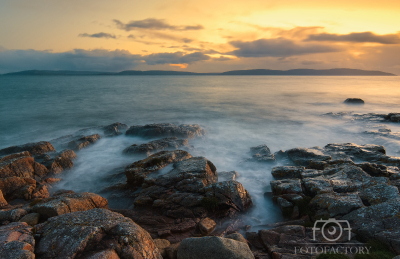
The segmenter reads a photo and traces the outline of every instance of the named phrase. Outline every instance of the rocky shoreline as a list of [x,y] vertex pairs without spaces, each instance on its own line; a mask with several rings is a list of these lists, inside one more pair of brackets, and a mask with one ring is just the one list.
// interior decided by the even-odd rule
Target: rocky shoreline
[[[196,258],[316,258],[317,254],[298,252],[299,244],[311,251],[329,245],[333,247],[363,247],[372,240],[387,245],[388,253],[400,254],[400,169],[400,157],[388,156],[384,147],[379,145],[329,144],[323,147],[297,148],[272,153],[266,144],[250,148],[251,157],[245,162],[265,164],[278,163],[269,173],[276,179],[270,183],[271,191],[264,194],[265,199],[272,199],[282,211],[282,222],[269,225],[255,232],[245,219],[247,212],[254,206],[250,190],[246,190],[238,180],[239,174],[235,171],[219,173],[212,161],[204,157],[193,157],[190,153],[195,147],[189,146],[189,140],[202,137],[207,133],[198,125],[175,125],[170,123],[128,126],[119,122],[107,126],[81,130],[75,134],[51,140],[0,149],[0,254],[7,258]],[[76,193],[70,190],[51,191],[53,187],[72,167],[81,149],[89,148],[102,138],[110,138],[122,134],[149,139],[148,143],[128,145],[121,155],[141,154],[145,157],[111,173],[109,177],[124,180],[110,182],[110,186],[95,193]],[[333,219],[350,222],[352,230],[347,238],[343,235],[332,243],[333,232],[325,228],[315,237],[314,223],[319,220]],[[109,209],[109,202],[123,199],[128,201],[125,209]],[[369,116],[392,122],[398,122],[399,114]],[[342,226],[334,226],[333,230],[339,230]]]

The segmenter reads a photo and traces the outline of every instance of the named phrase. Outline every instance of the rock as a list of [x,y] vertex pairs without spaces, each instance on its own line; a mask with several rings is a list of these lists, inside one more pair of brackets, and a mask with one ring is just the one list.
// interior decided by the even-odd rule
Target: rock
[[340,216],[345,215],[364,206],[360,198],[357,194],[346,194],[326,193],[316,195],[311,201],[309,205],[319,212],[318,214],[326,215],[326,213],[330,217]]
[[45,218],[53,217],[67,213],[90,210],[96,208],[108,208],[108,201],[104,198],[96,194],[92,193],[84,192],[86,193],[63,193],[59,195],[54,195],[50,198],[41,200],[41,201],[32,207],[32,211],[38,213]]
[[231,207],[238,211],[244,212],[252,206],[252,200],[250,194],[245,189],[242,184],[236,181],[227,181],[215,183],[205,188],[205,196],[210,198],[211,197],[215,197],[218,201],[219,206],[224,206]]
[[50,155],[43,155],[35,158],[38,161],[45,166],[49,171],[49,173],[54,174],[58,174],[62,172],[62,171],[73,167],[73,160],[77,157],[74,151],[72,150],[67,149],[62,151],[61,152]]
[[169,241],[165,239],[154,239],[153,241],[155,245],[158,249],[163,258],[164,258],[168,255],[167,254],[165,250],[165,249],[171,245]]
[[359,98],[349,98],[345,100],[344,103],[347,104],[363,104],[365,103],[364,100],[363,100]]
[[290,202],[285,199],[278,197],[277,200],[277,202],[284,216],[290,216],[293,211],[293,209],[294,205]]
[[114,249],[108,249],[106,250],[102,250],[104,251],[97,252],[94,254],[88,257],[85,258],[87,259],[120,259],[120,258],[117,253],[116,253]]
[[400,113],[390,113],[387,115],[385,115],[384,119],[387,120],[391,121],[392,122],[400,122]]
[[183,124],[178,126],[174,124],[168,123],[163,123],[161,124],[150,124],[142,126],[132,126],[127,130],[125,134],[128,135],[137,136],[146,138],[165,137],[193,138],[205,135],[205,132],[199,125],[195,124],[187,125],[189,124]]
[[25,215],[27,214],[27,211],[23,209],[15,209],[11,210],[4,210],[0,211],[0,222],[8,221],[12,222],[16,222],[17,221]]
[[357,165],[367,173],[372,176],[377,177],[389,177],[390,175],[388,171],[388,167],[384,165],[371,163],[365,162],[367,163],[362,163]]
[[365,145],[358,145],[353,143],[349,143],[339,144],[333,143],[335,144],[329,144],[324,147],[324,152],[335,158],[333,159],[350,158],[353,162],[360,161],[367,161],[371,162],[375,161],[379,161],[385,157],[386,151],[384,147],[380,145],[371,145],[373,144]]
[[206,258],[211,259],[253,259],[254,257],[252,253],[247,244],[241,242],[226,238],[217,237],[213,236],[214,237],[190,238],[184,239],[180,244],[178,248],[177,257],[179,259],[185,259],[189,258],[194,259],[202,259]]
[[179,139],[175,137],[169,137],[171,138],[166,138],[158,140],[151,141],[147,143],[138,145],[134,144],[124,150],[123,153],[134,154],[145,154],[149,156],[150,155],[157,152],[165,150],[173,150],[182,147],[189,147],[189,144],[187,139]]
[[16,223],[11,223],[5,226],[0,227],[0,252],[1,258],[26,259],[35,259],[34,249],[35,245],[35,240],[32,232],[32,228],[25,223],[21,222],[14,222]]
[[198,223],[198,227],[202,236],[206,236],[208,235],[215,229],[216,225],[215,221],[209,218],[204,218]]
[[250,150],[251,156],[252,154],[252,159],[259,162],[272,162],[276,160],[274,154],[273,155],[267,145],[263,144],[265,145],[260,145],[255,147],[251,147]]
[[3,193],[7,199],[12,200],[18,198],[28,200],[36,198],[45,198],[49,197],[49,193],[46,186],[39,184],[37,184],[35,180],[30,178],[20,177],[9,177],[5,178],[0,178],[0,189]]
[[99,134],[92,134],[94,135],[87,136],[83,136],[79,138],[68,143],[68,148],[76,151],[80,150],[96,142],[101,138]]
[[28,214],[22,217],[19,221],[20,222],[24,222],[31,226],[34,226],[39,223],[40,215],[39,213],[31,213],[29,214]]
[[233,234],[226,235],[225,238],[227,238],[241,242],[245,243],[246,244],[247,244],[247,240],[239,233],[231,233]]
[[219,172],[218,175],[218,179],[221,181],[233,181],[237,179],[237,178],[241,176],[240,175],[238,172],[234,171],[228,171],[230,172],[222,171],[224,172]]
[[178,248],[180,244],[181,243],[176,243],[171,245],[165,249],[166,257],[168,259],[177,259],[177,254]]
[[23,156],[9,160],[3,161],[0,165],[0,178],[13,177],[23,177],[30,178],[34,179],[35,177],[40,179],[48,174],[48,170],[45,166],[35,162],[34,157]]
[[0,191],[0,208],[2,208],[8,205],[7,201],[5,199],[1,190]]
[[180,150],[173,151],[162,151],[150,156],[145,159],[136,162],[126,167],[125,172],[127,179],[128,185],[133,186],[140,186],[144,181],[148,174],[158,171],[165,167],[169,164],[181,161],[185,159],[191,158],[191,156],[188,152]]
[[385,202],[394,199],[398,199],[400,198],[399,193],[399,191],[397,187],[383,184],[379,185],[376,185],[366,189],[361,192],[360,195],[361,199],[363,200],[366,205],[373,205]]
[[275,179],[279,180],[283,179],[294,178],[302,178],[302,177],[301,173],[304,172],[305,168],[301,166],[277,166],[272,169],[271,173]]
[[300,179],[288,179],[284,180],[270,181],[272,191],[274,195],[291,194],[302,194],[303,190],[301,184]]
[[138,225],[128,218],[124,217],[120,214],[103,209],[91,209],[93,210],[75,212],[53,217],[49,219],[44,223],[37,226],[37,233],[40,238],[36,247],[35,254],[40,258],[72,258],[79,257],[84,259],[86,255],[106,250],[113,249],[121,259],[128,258],[152,258],[163,259],[149,234]]
[[288,155],[289,159],[293,161],[296,165],[303,166],[308,166],[311,161],[315,162],[316,161],[328,161],[332,159],[332,157],[328,155],[325,155],[321,150],[314,148],[296,148],[285,151],[285,153]]
[[[125,124],[122,124],[118,122],[111,124],[102,128],[104,132],[104,133],[107,137],[120,135],[124,133],[128,128],[129,127]],[[121,132],[122,131],[124,132]]]
[[0,159],[0,163],[1,163],[11,160],[22,157],[29,157],[33,156],[27,151],[23,151],[25,152],[16,153],[9,155],[4,156],[1,158]]
[[18,153],[22,152],[27,151],[32,155],[38,155],[56,151],[50,142],[42,141],[41,142],[33,143],[28,143],[23,145],[17,146],[13,146],[3,149],[0,150],[0,156],[9,155],[14,153]]

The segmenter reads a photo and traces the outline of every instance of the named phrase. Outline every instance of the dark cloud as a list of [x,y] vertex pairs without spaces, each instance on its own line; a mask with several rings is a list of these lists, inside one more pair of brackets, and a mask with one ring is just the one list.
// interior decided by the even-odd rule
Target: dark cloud
[[168,24],[164,19],[162,19],[148,18],[148,19],[133,21],[127,22],[129,23],[124,23],[116,19],[113,20],[117,26],[119,28],[126,31],[129,31],[137,29],[159,30],[185,31],[192,30],[200,30],[205,28],[202,25],[178,26]]
[[261,39],[253,41],[248,42],[238,41],[231,41],[230,44],[238,49],[226,54],[232,54],[238,57],[284,57],[317,53],[322,53],[335,52],[340,50],[331,46],[319,45],[301,45],[297,44],[292,41],[282,38],[275,39]]
[[210,57],[200,52],[196,52],[189,54],[185,54],[182,52],[176,52],[174,53],[158,53],[149,55],[145,57],[146,63],[150,65],[165,64],[190,64],[199,61],[209,60],[211,58]]
[[67,70],[90,71],[121,71],[135,68],[138,65],[145,63],[149,65],[164,64],[189,64],[204,60],[210,59],[210,57],[200,52],[195,52],[190,54],[186,54],[182,52],[168,53],[161,53],[146,55],[133,55],[127,51],[121,50],[110,51],[101,49],[89,50],[76,49],[71,51],[59,53],[55,53],[46,51],[26,50],[4,50],[0,52],[0,73],[4,73],[17,71],[37,69],[38,70]]
[[360,32],[358,33],[353,33],[341,35],[337,34],[330,34],[326,33],[316,34],[309,35],[306,41],[321,41],[342,42],[347,42],[370,43],[393,44],[400,44],[400,34],[395,34],[377,35],[371,32]]
[[[165,33],[152,31],[150,32],[146,32],[146,35],[143,35],[139,36],[139,38],[144,39],[142,38],[159,39],[163,39],[168,40],[185,43],[189,43],[193,42],[193,40],[185,37],[180,37],[173,35]],[[150,45],[151,43],[139,40],[136,39],[138,38],[137,36],[130,34],[131,35],[127,36],[129,38],[136,41],[137,42],[146,43],[144,44]],[[155,44],[162,44],[160,43],[152,43]]]
[[77,36],[81,37],[85,37],[100,38],[105,38],[110,39],[108,38],[116,39],[116,36],[113,34],[101,32],[99,33],[90,34],[86,33],[82,33]]
[[320,61],[305,60],[300,63],[303,65],[318,65],[323,64],[326,62]]

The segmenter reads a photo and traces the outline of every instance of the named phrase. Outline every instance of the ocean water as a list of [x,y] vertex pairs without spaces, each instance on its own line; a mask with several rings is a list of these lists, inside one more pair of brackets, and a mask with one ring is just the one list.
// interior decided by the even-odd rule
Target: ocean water
[[[389,155],[397,156],[400,150],[400,140],[362,133],[366,131],[384,127],[400,133],[400,123],[381,123],[365,120],[354,120],[353,114],[400,112],[400,77],[376,77],[240,76],[26,76],[0,76],[0,148],[26,143],[52,139],[75,132],[80,129],[120,122],[129,126],[168,122],[174,123],[199,124],[208,132],[204,138],[189,141],[195,147],[190,153],[194,156],[204,156],[213,162],[219,171],[237,170],[242,176],[238,179],[252,195],[255,205],[249,215],[259,224],[271,223],[281,219],[279,209],[269,200],[263,198],[263,193],[269,190],[269,183],[272,179],[271,168],[277,165],[243,162],[250,157],[248,148],[266,143],[272,152],[298,147],[324,146],[329,143],[381,144],[385,146]],[[123,136],[103,138],[93,145],[77,153],[78,157],[74,162],[74,168],[64,173],[63,180],[51,190],[66,189],[97,192],[107,185],[106,177],[116,168],[120,168],[142,157],[122,155],[122,150],[130,145],[149,141],[140,138]],[[343,104],[344,99],[352,97],[362,98],[367,104],[360,106],[351,106]],[[338,117],[323,114],[348,112],[352,114]]]

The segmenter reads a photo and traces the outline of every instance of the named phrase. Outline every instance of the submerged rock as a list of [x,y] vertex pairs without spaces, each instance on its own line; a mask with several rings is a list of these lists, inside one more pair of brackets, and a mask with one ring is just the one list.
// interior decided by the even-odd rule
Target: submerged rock
[[176,137],[169,137],[171,138],[166,138],[158,140],[156,140],[143,144],[139,144],[141,145],[134,144],[125,149],[124,149],[123,153],[134,154],[145,154],[149,156],[150,155],[159,151],[175,149],[182,147],[189,147],[189,143],[187,139],[179,139]]
[[9,155],[9,154],[18,153],[22,152],[27,151],[32,155],[38,155],[47,153],[51,152],[55,152],[55,150],[53,146],[50,142],[42,141],[40,142],[32,143],[28,143],[23,145],[17,146],[13,146],[6,148],[0,150],[0,156]]
[[101,138],[99,134],[95,134],[88,136],[84,136],[80,137],[75,140],[69,142],[68,144],[68,148],[76,151],[80,150],[96,142]]
[[363,100],[359,98],[349,98],[345,100],[344,103],[347,104],[363,104],[365,103],[364,100]]
[[180,244],[178,248],[177,255],[177,259],[185,259],[189,258],[194,259],[202,259],[206,258],[211,259],[254,259],[254,256],[251,251],[247,244],[232,239],[219,237],[213,236],[215,237],[190,238],[184,239]]
[[118,122],[111,124],[103,127],[102,129],[103,129],[105,136],[109,137],[114,136],[120,135],[124,133],[128,128],[129,127],[125,124],[122,124]]
[[37,235],[40,237],[35,252],[39,258],[73,258],[77,257],[82,258],[101,254],[109,250],[114,251],[121,259],[136,258],[163,259],[148,232],[143,229],[129,218],[124,217],[120,214],[103,209],[92,209],[92,210],[70,213],[51,218],[44,223],[37,226]]
[[150,124],[142,126],[136,125],[131,127],[127,130],[125,134],[128,135],[137,136],[146,138],[165,137],[193,138],[198,137],[205,135],[205,131],[197,124],[190,124],[192,125],[187,124],[177,125],[169,123],[162,123],[160,124]]

